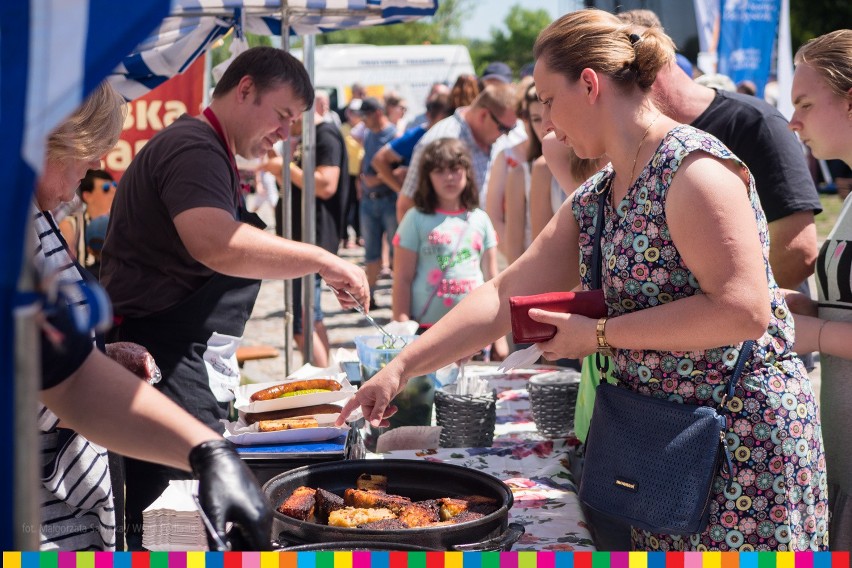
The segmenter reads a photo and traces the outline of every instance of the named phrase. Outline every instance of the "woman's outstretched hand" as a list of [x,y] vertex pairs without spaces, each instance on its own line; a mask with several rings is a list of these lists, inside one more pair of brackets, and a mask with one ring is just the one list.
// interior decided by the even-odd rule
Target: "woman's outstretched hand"
[[344,425],[346,418],[360,405],[365,420],[374,427],[385,427],[389,425],[388,419],[396,413],[397,407],[390,404],[394,397],[402,390],[401,379],[389,365],[364,383],[355,394],[344,406],[336,421],[337,426]]

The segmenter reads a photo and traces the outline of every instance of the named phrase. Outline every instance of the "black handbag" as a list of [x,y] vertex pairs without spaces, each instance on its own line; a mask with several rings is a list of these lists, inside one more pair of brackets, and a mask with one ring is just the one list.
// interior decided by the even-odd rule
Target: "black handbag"
[[[681,404],[648,396],[608,383],[602,379],[598,387],[586,445],[584,465],[579,497],[586,506],[635,527],[657,533],[684,535],[701,533],[707,524],[713,482],[723,458],[726,462],[728,485],[732,478],[732,461],[725,442],[727,401],[732,397],[746,362],[753,351],[754,342],[750,340],[743,343],[733,374],[718,408]],[[592,283],[601,287],[600,242],[604,218],[600,214],[591,269]],[[602,193],[599,206],[602,211],[606,197],[607,187]],[[598,357],[599,366],[609,359]]]

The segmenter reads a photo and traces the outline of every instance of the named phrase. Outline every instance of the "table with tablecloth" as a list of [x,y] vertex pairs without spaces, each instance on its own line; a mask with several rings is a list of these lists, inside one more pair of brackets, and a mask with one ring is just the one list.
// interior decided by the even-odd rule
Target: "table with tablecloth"
[[583,516],[569,462],[578,442],[575,438],[549,440],[538,433],[532,420],[526,386],[528,379],[535,374],[550,371],[555,368],[541,367],[498,373],[495,365],[468,365],[465,373],[478,375],[487,380],[498,393],[497,416],[494,445],[488,448],[442,448],[435,450],[401,450],[377,454],[367,454],[368,459],[418,459],[459,465],[486,472],[505,482],[513,491],[514,503],[508,520],[524,525],[526,533],[512,550],[588,551],[595,549]]

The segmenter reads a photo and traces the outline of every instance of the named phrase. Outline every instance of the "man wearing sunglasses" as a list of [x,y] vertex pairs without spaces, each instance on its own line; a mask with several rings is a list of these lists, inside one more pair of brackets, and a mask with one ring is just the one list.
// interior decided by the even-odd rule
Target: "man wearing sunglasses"
[[103,170],[88,170],[85,176],[80,183],[79,192],[80,198],[86,207],[76,214],[66,217],[59,225],[60,231],[80,264],[88,268],[94,263],[95,259],[88,251],[86,247],[86,231],[91,220],[109,214],[116,192],[117,185],[110,173]]
[[481,207],[484,207],[487,176],[491,162],[499,149],[495,142],[513,130],[517,122],[516,110],[518,99],[517,92],[513,84],[488,85],[474,100],[470,106],[457,109],[453,115],[440,121],[427,131],[415,148],[405,180],[397,202],[397,217],[399,221],[413,205],[413,197],[419,184],[419,167],[423,149],[432,141],[443,138],[455,138],[461,140],[467,146],[471,153],[476,184],[479,190]]

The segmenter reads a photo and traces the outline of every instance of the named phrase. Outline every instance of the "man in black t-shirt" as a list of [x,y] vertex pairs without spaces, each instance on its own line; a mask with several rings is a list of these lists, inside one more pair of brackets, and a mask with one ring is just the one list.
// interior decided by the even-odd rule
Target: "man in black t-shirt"
[[[323,121],[322,116],[315,112],[315,178],[316,244],[331,253],[337,254],[340,241],[345,232],[345,213],[347,209],[348,187],[348,161],[344,140],[338,128],[330,123]],[[302,147],[300,143],[290,164],[292,227],[293,240],[302,241],[302,192],[303,188]],[[315,299],[313,317],[315,325],[311,363],[319,367],[328,367],[329,340],[323,322],[323,315],[320,303],[321,295],[321,283],[318,277],[315,281]],[[303,347],[302,321],[303,317],[302,300],[302,279],[296,279],[293,283],[294,338],[299,347]],[[291,130],[292,136],[301,136],[302,122],[296,122]],[[281,208],[283,203],[279,200],[277,207]]]
[[803,151],[795,136],[787,127],[787,120],[773,107],[761,99],[737,93],[718,91],[697,84],[672,62],[660,70],[652,87],[656,103],[667,116],[705,131],[717,137],[746,164],[754,177],[757,192],[769,224],[770,240],[770,265],[777,282],[782,288],[799,289],[813,272],[818,250],[814,215],[822,210],[817,191],[808,170]]

